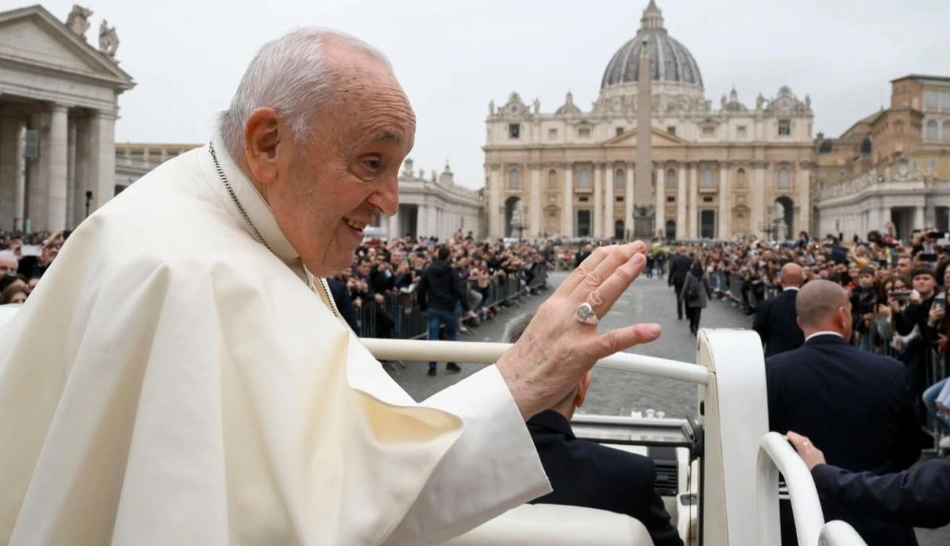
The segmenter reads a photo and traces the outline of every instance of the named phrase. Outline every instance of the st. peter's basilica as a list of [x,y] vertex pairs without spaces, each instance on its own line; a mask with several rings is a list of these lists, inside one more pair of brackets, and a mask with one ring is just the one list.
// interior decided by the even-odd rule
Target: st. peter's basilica
[[[638,34],[621,46],[606,65],[598,98],[588,110],[575,103],[570,92],[554,112],[543,113],[537,100],[527,105],[516,91],[501,106],[489,105],[485,154],[488,236],[555,236],[604,238],[655,235],[684,239],[709,238],[724,239],[746,234],[783,238],[809,226],[813,112],[807,95],[801,100],[785,85],[772,96],[757,95],[746,105],[734,88],[715,105],[706,97],[700,68],[690,51],[667,33],[661,12],[652,0],[643,13]],[[638,153],[639,126],[650,124],[649,141]],[[649,77],[638,82],[640,64],[651,67]],[[649,90],[640,98],[639,88]]]

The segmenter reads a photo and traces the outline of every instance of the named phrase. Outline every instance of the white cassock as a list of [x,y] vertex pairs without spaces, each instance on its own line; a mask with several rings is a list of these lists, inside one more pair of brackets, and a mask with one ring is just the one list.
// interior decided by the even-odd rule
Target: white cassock
[[258,241],[222,181],[207,145],[164,163],[92,215],[74,233],[18,315],[0,336],[0,544],[29,545],[337,545],[424,544],[456,536],[509,509],[551,491],[518,407],[495,366],[490,366],[418,405],[393,381],[339,317],[320,279],[315,286],[260,195],[215,139],[214,148],[223,171],[250,220],[270,248]]

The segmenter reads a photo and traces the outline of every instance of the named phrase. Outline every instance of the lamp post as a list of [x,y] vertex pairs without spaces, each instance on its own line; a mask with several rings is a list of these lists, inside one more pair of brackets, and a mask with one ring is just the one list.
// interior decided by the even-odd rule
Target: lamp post
[[87,190],[85,193],[86,200],[85,203],[85,217],[88,217],[91,201],[93,197],[93,192]]

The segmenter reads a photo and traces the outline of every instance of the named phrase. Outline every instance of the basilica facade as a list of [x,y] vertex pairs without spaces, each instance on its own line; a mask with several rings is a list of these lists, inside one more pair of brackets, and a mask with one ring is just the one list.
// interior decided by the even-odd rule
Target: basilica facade
[[[599,97],[588,110],[575,103],[570,92],[553,112],[542,112],[538,99],[528,104],[514,91],[502,105],[489,104],[485,150],[485,203],[489,236],[534,238],[557,236],[625,239],[646,234],[669,239],[732,239],[743,235],[782,240],[810,227],[812,205],[810,195],[813,149],[813,114],[808,96],[801,100],[785,85],[769,98],[761,93],[747,106],[734,88],[715,104],[706,98],[700,67],[688,49],[668,34],[661,12],[652,0],[643,13],[638,33],[621,47],[608,62],[601,81]],[[641,65],[650,73],[640,79]]]

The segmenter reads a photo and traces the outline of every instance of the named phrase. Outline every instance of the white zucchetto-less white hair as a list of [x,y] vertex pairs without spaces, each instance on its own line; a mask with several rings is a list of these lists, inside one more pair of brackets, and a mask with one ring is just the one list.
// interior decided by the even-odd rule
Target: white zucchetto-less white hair
[[274,108],[287,120],[293,135],[298,141],[310,137],[314,121],[311,117],[314,111],[331,100],[334,92],[332,76],[325,62],[324,45],[329,40],[363,51],[381,62],[392,72],[392,65],[383,53],[356,37],[331,29],[316,27],[308,27],[295,30],[264,45],[250,63],[233,97],[229,108],[220,116],[218,129],[231,156],[237,160],[244,148],[244,126],[251,113],[258,108]]

